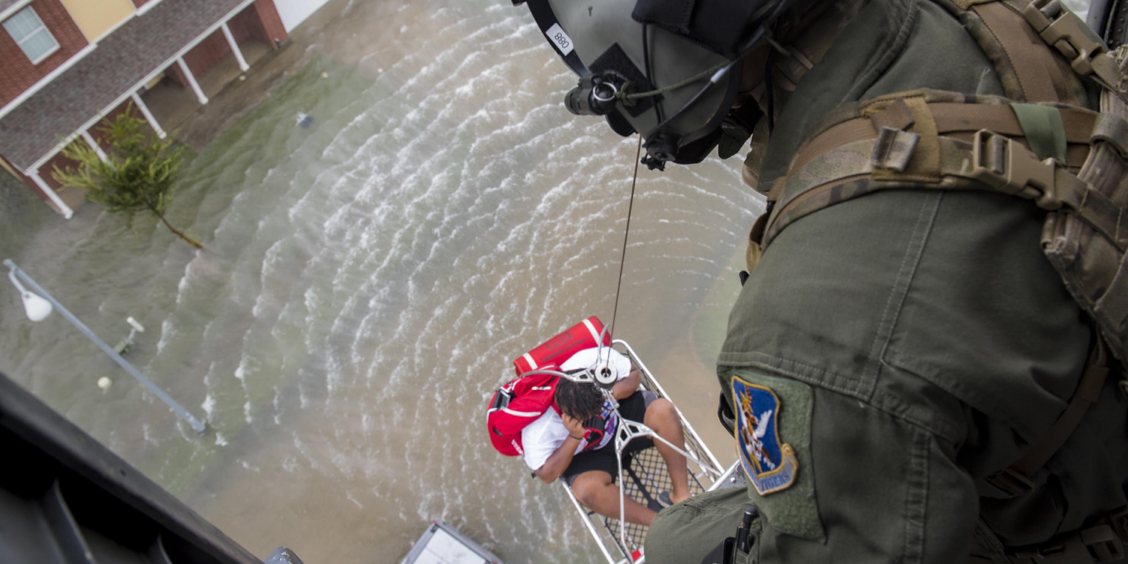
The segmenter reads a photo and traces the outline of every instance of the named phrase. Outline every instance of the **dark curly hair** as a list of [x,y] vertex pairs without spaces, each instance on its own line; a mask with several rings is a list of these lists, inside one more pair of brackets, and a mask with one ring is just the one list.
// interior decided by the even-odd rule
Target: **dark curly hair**
[[582,421],[600,414],[604,403],[604,397],[600,389],[594,383],[580,383],[561,377],[556,387],[555,394],[555,401],[561,412],[575,419]]

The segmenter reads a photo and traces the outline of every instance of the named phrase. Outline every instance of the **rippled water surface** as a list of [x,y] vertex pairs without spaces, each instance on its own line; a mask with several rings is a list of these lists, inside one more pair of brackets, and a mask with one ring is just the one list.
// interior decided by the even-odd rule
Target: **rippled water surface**
[[[135,236],[119,219],[87,204],[70,223],[56,217],[18,188],[6,187],[0,203],[0,247],[112,344],[128,330],[122,319],[130,314],[147,326],[129,359],[211,426],[199,437],[56,315],[41,324],[28,323],[11,288],[0,289],[0,368],[260,556],[285,543],[309,563],[398,561],[431,519],[445,519],[510,562],[594,562],[598,554],[561,490],[530,479],[522,462],[497,456],[485,438],[484,405],[494,387],[511,374],[510,360],[585,315],[611,319],[636,141],[617,137],[599,120],[573,118],[559,102],[574,82],[526,13],[506,0],[360,1],[331,3],[295,33],[293,48],[308,50],[309,63],[188,165],[169,218],[200,236],[207,251],[198,253],[163,230],[139,220]],[[733,455],[713,416],[718,387],[711,369],[735,292],[742,240],[762,204],[740,183],[738,158],[660,173],[640,170],[616,334],[632,343],[725,461]],[[294,126],[299,111],[316,118],[309,130]],[[103,375],[115,381],[105,394],[93,384]]]

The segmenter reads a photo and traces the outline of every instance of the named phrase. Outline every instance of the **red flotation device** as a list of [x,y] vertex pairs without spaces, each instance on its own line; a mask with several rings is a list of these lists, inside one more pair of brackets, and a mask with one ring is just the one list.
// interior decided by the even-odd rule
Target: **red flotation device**
[[[603,324],[595,315],[586,319],[547,341],[514,360],[515,369],[518,376],[530,371],[546,367],[551,364],[560,365],[577,352],[597,346],[604,328]],[[605,334],[603,341],[603,346],[611,346],[611,334]]]
[[[514,361],[518,377],[496,391],[491,399],[487,413],[487,424],[491,441],[496,450],[505,456],[517,456],[523,454],[521,431],[552,407],[559,412],[554,403],[554,395],[558,376],[540,373],[527,376],[522,375],[535,370],[559,370],[558,366],[577,352],[597,346],[604,327],[597,317],[592,316],[538,346]],[[611,346],[611,336],[605,334],[604,345]]]
[[558,376],[545,374],[535,374],[512,380],[496,392],[491,400],[487,415],[487,423],[492,444],[497,451],[506,456],[517,456],[523,454],[523,450],[521,434],[523,429],[544,414],[550,407],[555,408],[554,395]]

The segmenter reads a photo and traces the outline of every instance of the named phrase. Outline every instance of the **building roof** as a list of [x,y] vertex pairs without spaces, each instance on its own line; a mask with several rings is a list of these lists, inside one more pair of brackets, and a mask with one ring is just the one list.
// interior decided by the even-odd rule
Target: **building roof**
[[20,1],[21,0],[0,0],[0,13],[6,10]]
[[[21,104],[0,120],[0,154],[25,172],[56,147],[62,137],[72,134],[143,80],[162,68],[185,47],[239,6],[247,4],[249,0],[163,0],[144,15],[137,16],[100,41],[96,49]],[[0,0],[1,5],[10,0]]]

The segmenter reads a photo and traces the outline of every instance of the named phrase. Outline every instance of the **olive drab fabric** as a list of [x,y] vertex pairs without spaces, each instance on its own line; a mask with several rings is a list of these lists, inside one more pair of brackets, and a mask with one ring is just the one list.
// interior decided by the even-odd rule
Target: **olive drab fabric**
[[[717,372],[730,403],[735,381],[771,391],[778,402],[772,413],[737,415],[751,421],[772,421],[777,438],[752,425],[737,428],[737,451],[763,453],[783,444],[795,447],[798,471],[789,487],[761,494],[756,488],[708,494],[660,512],[647,537],[646,556],[649,563],[699,562],[736,529],[744,506],[757,505],[756,541],[738,562],[1121,562],[1128,526],[1128,403],[1115,362],[1090,371],[1095,342],[1092,318],[1066,286],[1046,242],[1050,199],[1023,186],[984,186],[989,176],[969,177],[977,142],[984,166],[1017,161],[1044,186],[1060,183],[1074,219],[1089,199],[1068,201],[1073,180],[1098,140],[1114,152],[1124,128],[1100,113],[1098,81],[1108,82],[1110,57],[1096,57],[1093,72],[1078,80],[1086,60],[1030,57],[997,38],[988,23],[1012,26],[1006,34],[1048,50],[1038,30],[999,2],[950,3],[943,0],[870,0],[834,3],[855,10],[814,65],[779,62],[805,34],[780,30],[766,58],[766,81],[751,88],[770,121],[770,137],[757,170],[744,174],[775,202],[771,216],[754,226],[750,237],[768,245],[747,257],[753,268],[732,312]],[[1044,462],[1027,466],[1026,491],[1017,494],[999,479],[1060,429],[1064,419],[1076,419]],[[1107,265],[1120,233],[1108,237],[1092,216],[1051,231],[1060,234],[1083,228],[1085,237],[1105,237],[1114,247],[1081,246],[1106,257],[1083,257],[1076,265]],[[1110,279],[1078,277],[1095,292],[1123,283],[1114,270]],[[778,81],[778,67],[803,68],[799,80]],[[745,463],[746,471],[770,479],[769,470]],[[809,148],[834,127],[840,127],[818,150]],[[825,177],[847,171],[822,192]],[[1119,311],[1118,295],[1107,296],[1110,311]],[[828,18],[844,12],[836,7],[820,14]],[[809,408],[809,418],[787,413]]]

